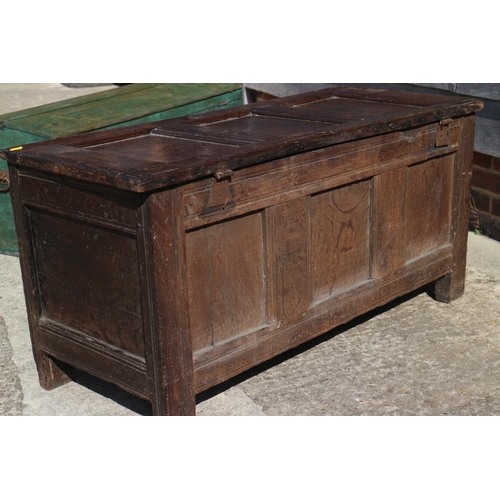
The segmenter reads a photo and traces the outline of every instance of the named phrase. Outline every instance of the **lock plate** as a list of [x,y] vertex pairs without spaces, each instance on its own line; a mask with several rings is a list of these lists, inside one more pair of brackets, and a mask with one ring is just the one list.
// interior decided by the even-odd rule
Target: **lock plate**
[[210,195],[206,209],[209,212],[220,209],[224,210],[233,205],[232,200],[233,196],[231,186],[231,179],[233,174],[233,170],[222,170],[224,171],[219,171],[214,174],[212,188],[210,192]]
[[435,142],[436,147],[450,146],[450,130],[449,126],[453,120],[451,119],[446,119],[439,122],[437,129],[436,138],[436,144]]

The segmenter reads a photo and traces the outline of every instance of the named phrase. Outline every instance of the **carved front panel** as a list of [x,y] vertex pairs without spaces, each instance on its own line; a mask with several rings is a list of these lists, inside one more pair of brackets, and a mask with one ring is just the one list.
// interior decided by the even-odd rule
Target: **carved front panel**
[[[384,286],[388,296],[400,286],[399,281],[419,269],[442,262],[450,256],[454,155],[443,156],[405,165],[385,171],[368,172],[364,179],[318,190],[298,197],[296,192],[280,191],[274,199],[282,201],[235,218],[221,211],[218,221],[187,231],[187,257],[190,324],[196,360],[203,365],[221,357],[229,359],[242,349],[258,350],[258,342],[263,338],[277,349],[301,336],[298,325],[313,321],[361,293],[374,293]],[[298,332],[289,337],[282,331],[287,328]],[[212,376],[220,381],[225,377],[221,372]]]
[[318,301],[369,279],[370,275],[370,181],[367,180],[315,195],[311,199],[311,250],[312,278],[314,294],[314,300]]
[[190,320],[194,351],[202,350],[248,333],[266,329],[285,321],[289,322],[302,317],[318,302],[369,279],[370,259],[369,219],[370,215],[370,181],[367,180],[272,206],[263,211],[233,219],[229,219],[188,232],[186,236],[186,247]]

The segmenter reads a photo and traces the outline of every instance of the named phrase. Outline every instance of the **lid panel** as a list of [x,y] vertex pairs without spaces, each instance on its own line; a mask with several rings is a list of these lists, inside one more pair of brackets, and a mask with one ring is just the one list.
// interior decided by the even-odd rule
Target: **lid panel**
[[329,115],[335,119],[350,120],[368,119],[380,117],[397,112],[406,112],[411,111],[411,107],[407,105],[374,102],[372,101],[361,101],[357,100],[334,97],[318,101],[292,106],[292,108],[300,111],[305,110],[323,115]]
[[276,117],[253,115],[246,116],[234,119],[215,122],[199,126],[199,133],[202,134],[209,132],[214,138],[216,133],[222,139],[225,137],[238,138],[250,142],[258,142],[270,139],[276,139],[293,135],[326,131],[332,128],[322,123],[318,123],[296,119],[287,119]]
[[195,160],[198,161],[228,152],[234,150],[237,146],[192,140],[183,139],[151,134],[131,139],[94,146],[87,148],[93,150],[141,159],[147,162],[160,162],[167,164],[183,160],[189,163]]
[[326,99],[316,100],[309,102],[281,106],[272,104],[260,107],[254,111],[255,114],[281,117],[298,120],[304,120],[328,123],[348,125],[351,123],[374,121],[381,121],[386,117],[403,116],[414,111],[422,109],[420,107],[370,101],[362,101],[350,99],[339,98],[334,96]]
[[169,187],[185,182],[212,175],[222,168],[235,170],[325,147],[437,122],[446,118],[457,118],[475,113],[483,107],[481,102],[472,98],[432,96],[379,90],[338,88],[330,89],[222,110],[109,131],[95,132],[25,146],[22,150],[2,150],[2,157],[16,164],[129,190],[140,192]]

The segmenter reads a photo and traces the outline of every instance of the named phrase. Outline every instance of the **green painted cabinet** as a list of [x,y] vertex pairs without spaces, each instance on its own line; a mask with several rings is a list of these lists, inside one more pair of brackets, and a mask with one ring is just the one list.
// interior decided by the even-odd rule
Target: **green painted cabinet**
[[[133,84],[106,91],[6,114],[0,116],[0,149],[86,132],[148,122],[234,106],[243,104],[241,84],[197,84],[175,83],[173,84]],[[0,254],[18,255],[17,242],[9,192],[5,190],[5,185],[0,184]],[[7,169],[7,163],[0,159],[0,177]]]

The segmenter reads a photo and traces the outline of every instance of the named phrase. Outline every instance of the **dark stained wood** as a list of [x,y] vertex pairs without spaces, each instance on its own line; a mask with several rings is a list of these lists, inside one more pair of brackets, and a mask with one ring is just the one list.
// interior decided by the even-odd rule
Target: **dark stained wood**
[[435,299],[445,302],[450,302],[462,296],[464,291],[466,262],[467,242],[470,195],[470,189],[474,134],[474,116],[462,118],[462,139],[459,150],[454,159],[454,179],[452,205],[451,238],[453,245],[453,261],[451,272],[436,282],[435,291]]
[[476,101],[382,91],[336,88],[225,111],[79,137],[61,139],[2,153],[10,162],[13,195],[33,348],[42,386],[50,389],[68,381],[74,365],[151,401],[155,415],[194,415],[195,394],[423,285],[434,283],[437,300],[452,301],[463,292],[474,112],[481,107]]
[[[223,157],[226,168],[236,169],[318,148],[436,122],[444,118],[473,113],[483,106],[477,100],[445,97],[440,103],[419,107],[405,105],[393,106],[399,110],[386,115],[384,111],[379,116],[373,109],[364,118],[362,103],[355,103],[365,93],[368,98],[371,92],[366,89],[343,90],[343,99],[348,100],[351,91],[357,112],[350,115],[352,119],[341,126],[326,124],[318,130],[321,120],[315,123],[314,118],[303,120],[300,113],[318,113],[318,101],[337,95],[341,89],[327,89],[318,93],[310,93],[296,99],[295,105],[303,103],[295,112],[295,119],[302,121],[303,133],[288,135],[287,130],[289,125],[284,126],[282,134],[273,130],[274,138],[264,137],[256,143],[244,144],[221,156],[215,151],[208,157],[165,162],[144,159],[141,163],[134,156],[92,151],[89,147],[95,148],[99,144],[114,142],[108,131],[85,134],[85,139],[78,136],[73,140],[61,139],[39,144],[26,145],[22,151],[3,150],[2,157],[15,164],[35,168],[84,180],[93,180],[109,186],[140,192],[166,187],[216,173]],[[246,121],[249,113],[267,109],[266,101],[248,108],[238,107],[214,113],[191,121],[187,118],[180,118],[174,122],[173,129],[179,124],[190,123],[198,130],[200,141],[207,132],[208,142],[212,142],[214,134],[222,124],[238,128],[238,120]],[[142,127],[133,126],[130,141],[141,141],[144,136],[152,133],[151,123]],[[273,100],[272,106],[281,105],[286,113],[295,99]],[[385,92],[391,102],[390,106],[397,102],[397,93],[386,91],[378,91],[380,95]],[[125,128],[117,133],[115,141],[121,141],[130,131]],[[168,134],[168,120],[161,123],[162,133]],[[221,139],[219,149],[224,145],[224,132],[219,130]],[[404,103],[408,98],[408,93],[401,93],[400,100]],[[274,119],[275,129],[280,129],[279,120]],[[308,103],[312,103],[314,110],[308,110]],[[387,109],[387,105],[381,102],[381,109]],[[66,161],[61,171],[61,160]],[[377,104],[370,102],[370,109]],[[170,139],[178,141],[178,137]]]
[[269,232],[273,247],[271,256],[272,262],[272,277],[275,294],[275,316],[278,321],[301,313],[307,310],[311,303],[312,297],[308,254],[309,248],[309,202],[308,198],[300,198],[276,206],[269,209],[271,211]]
[[47,390],[52,390],[69,382],[74,376],[75,372],[73,366],[66,363],[59,358],[52,358],[43,347],[40,337],[41,298],[37,290],[37,271],[32,244],[32,236],[30,232],[28,211],[22,204],[20,196],[19,174],[16,169],[11,169],[11,176],[12,201],[20,251],[20,263],[23,276],[23,283],[27,309],[30,334],[34,359],[36,364],[41,387]]
[[[73,138],[76,133],[81,134],[75,142],[70,142],[72,146],[84,147],[91,146],[93,142],[85,138],[83,132],[100,130],[101,143],[106,134],[103,130],[111,129],[110,134],[116,141],[115,127],[129,126],[129,132],[134,129],[133,124],[142,124],[208,110],[222,109],[243,103],[241,84],[189,84],[181,83],[157,84],[131,84],[115,88],[108,91],[93,93],[78,97],[0,115],[0,149],[68,136]],[[0,185],[0,253],[18,255],[17,241],[10,196]],[[0,158],[0,181],[8,165]],[[143,125],[140,130],[144,133]],[[66,144],[64,140],[59,144]]]
[[176,190],[165,190],[149,195],[140,209],[142,223],[141,244],[143,310],[145,315],[146,360],[150,381],[150,397],[155,415],[195,415],[193,379],[192,344],[189,330],[188,301],[185,285],[187,279],[185,245],[185,234],[183,229],[180,192]]
[[453,98],[449,99],[448,96],[427,94],[412,92],[405,92],[403,93],[380,89],[362,89],[344,88],[340,87],[335,90],[334,95],[347,98],[356,99],[360,99],[364,101],[369,101],[410,106],[419,108],[424,107],[440,105],[456,102]]
[[360,110],[362,107],[362,112],[363,120],[378,119],[387,115],[392,115],[399,111],[408,109],[404,106],[385,103],[378,103],[366,101],[359,101],[351,99],[333,98],[291,107],[275,106],[272,103],[265,107],[259,108],[255,113],[294,119],[298,118],[318,122],[338,123],[339,124],[357,121],[361,115]]
[[375,304],[379,306],[411,291],[419,288],[447,272],[452,261],[451,252],[447,250],[412,263],[401,272],[388,279],[373,280],[348,290],[341,297],[335,296],[314,306],[303,316],[288,322],[278,322],[264,330],[249,334],[244,337],[239,337],[208,350],[195,354],[195,391],[199,392],[224,381],[254,366],[256,358],[262,362],[331,330],[335,326],[341,325],[366,312],[372,310]]
[[312,274],[313,300],[317,301],[365,281],[370,278],[370,181],[363,181],[315,195],[311,199],[311,242],[310,249],[312,265]]
[[[106,190],[104,191],[94,190],[90,192],[75,183],[70,181],[65,184],[41,177],[30,175],[19,175],[19,181],[24,203],[32,207],[37,207],[66,214],[70,217],[94,221],[98,220],[100,224],[111,226],[134,233],[136,226],[135,199],[131,193]],[[75,196],[75,190],[79,192],[80,196]]]
[[406,191],[405,224],[405,252],[406,260],[411,260],[450,242],[450,227],[451,221],[450,216],[453,173],[452,166],[453,156],[446,156],[407,168]]
[[[251,173],[245,169],[234,172],[231,181],[232,204],[215,214],[213,210],[206,210],[213,188],[213,179],[207,179],[189,184],[184,187],[184,204],[187,217],[186,222],[189,228],[195,227],[219,220],[222,214],[228,217],[263,208],[268,205],[318,192],[366,178],[368,172],[374,175],[407,165],[425,161],[431,158],[456,151],[460,128],[458,124],[452,124],[450,128],[451,145],[445,147],[437,148],[435,144],[437,127],[433,125],[407,131],[386,134],[365,140],[361,146],[349,143],[293,156],[270,163],[263,163],[252,168]],[[275,187],[271,192],[268,188],[269,184]]]
[[186,234],[187,285],[188,293],[190,329],[192,341],[192,347],[194,352],[198,351],[213,345],[213,333],[211,281],[209,262],[207,235],[209,228],[200,230],[192,231]]
[[406,222],[405,213],[407,190],[407,167],[402,167],[398,169],[377,175],[373,179],[373,191],[374,205],[372,222],[373,240],[372,278],[381,278],[399,270],[404,267],[406,260],[405,226]]
[[207,238],[208,256],[210,260],[210,283],[212,294],[212,306],[213,336],[214,343],[218,343],[232,337],[256,328],[265,323],[266,317],[265,302],[261,299],[265,296],[262,215],[258,213],[249,215],[207,228]]
[[75,330],[144,358],[144,345],[141,333],[142,328],[139,281],[136,244],[135,239],[127,235],[49,213],[34,210],[29,213],[33,242],[37,263],[37,279],[38,293],[41,298],[41,317]]
[[186,239],[188,270],[188,283],[191,325],[194,350],[199,350],[239,334],[262,326],[266,321],[265,288],[265,281],[262,215],[257,213],[204,228],[187,234]]
[[42,320],[40,324],[40,339],[44,352],[53,356],[54,363],[63,363],[59,360],[67,361],[66,367],[83,366],[86,371],[98,377],[114,383],[135,395],[145,398],[149,395],[146,365],[143,359],[139,359],[122,350],[110,349],[109,344],[101,344],[95,341],[89,341],[89,338],[74,331],[63,328],[58,324]]
[[92,151],[104,152],[108,155],[126,155],[127,157],[140,159],[142,162],[149,163],[163,162],[164,164],[173,163],[180,161],[198,161],[202,159],[229,154],[235,149],[235,146],[223,144],[215,144],[211,142],[170,138],[167,142],[164,136],[153,134],[139,137],[133,140],[107,143],[100,146],[95,146]]

